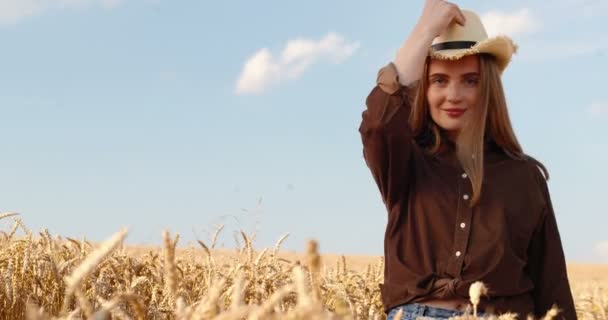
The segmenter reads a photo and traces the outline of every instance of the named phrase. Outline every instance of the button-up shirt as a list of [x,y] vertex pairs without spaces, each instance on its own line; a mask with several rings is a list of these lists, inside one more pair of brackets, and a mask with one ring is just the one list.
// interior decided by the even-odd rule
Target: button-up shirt
[[376,85],[368,95],[359,130],[362,139],[364,159],[376,183],[388,213],[384,244],[384,282],[380,287],[385,312],[398,305],[422,301],[429,298],[469,298],[469,287],[473,282],[481,281],[489,288],[488,297],[482,297],[479,309],[496,313],[515,312],[525,319],[528,313],[540,318],[554,303],[563,310],[557,319],[577,319],[566,269],[565,258],[546,180],[533,158],[515,159],[508,156],[493,140],[487,141],[484,150],[484,175],[480,202],[471,208],[472,192],[471,181],[457,159],[454,145],[448,141],[444,152],[431,156],[414,136],[408,122],[414,92],[412,87],[399,84],[394,64],[390,63],[379,71]]

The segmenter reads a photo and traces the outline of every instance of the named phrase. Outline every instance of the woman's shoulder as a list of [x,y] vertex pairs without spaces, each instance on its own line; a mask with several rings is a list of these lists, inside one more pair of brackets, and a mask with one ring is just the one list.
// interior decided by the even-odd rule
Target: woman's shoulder
[[490,175],[499,179],[503,183],[507,183],[513,187],[524,188],[529,192],[533,192],[542,196],[543,190],[547,188],[548,172],[543,163],[532,156],[525,154],[519,156],[511,155],[503,151],[500,155],[495,157],[494,163],[490,162]]
[[529,155],[524,154],[525,158],[523,161],[523,166],[530,178],[530,185],[529,189],[533,189],[538,195],[542,200],[543,204],[546,202],[549,194],[548,185],[547,181],[549,180],[549,173],[547,169],[543,163],[534,157]]
[[506,162],[511,164],[512,169],[517,172],[521,175],[526,176],[535,184],[545,184],[548,179],[548,172],[546,168],[542,162],[538,160],[534,157],[523,153],[520,157],[507,156],[506,153],[504,157],[508,159]]
[[524,153],[518,154],[513,154],[507,151],[493,142],[488,145],[489,150],[488,154],[491,165],[493,161],[498,164],[504,164],[508,163],[515,170],[526,174],[538,182],[543,182],[549,179],[547,170],[543,163],[532,156]]
[[532,156],[524,154],[523,164],[526,169],[536,182],[541,184],[546,185],[546,181],[549,179],[549,175],[548,171],[542,162],[538,160]]
[[547,203],[547,184],[545,174],[544,165],[534,157],[524,154],[519,157],[510,157],[499,164],[490,168],[487,172],[487,185],[492,191],[491,193],[502,197],[516,206],[525,206],[528,208],[543,208]]

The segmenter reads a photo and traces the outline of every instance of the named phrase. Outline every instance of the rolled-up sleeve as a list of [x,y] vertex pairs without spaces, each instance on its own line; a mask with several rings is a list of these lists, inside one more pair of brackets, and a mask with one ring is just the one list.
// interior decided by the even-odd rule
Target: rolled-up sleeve
[[546,183],[543,178],[541,189],[543,189],[545,204],[543,215],[533,235],[528,251],[528,269],[531,277],[534,283],[534,289],[533,294],[535,306],[535,316],[538,317],[544,316],[549,309],[555,304],[561,310],[556,319],[561,319],[572,320],[577,318],[571,290],[567,273],[566,263],[559,231],[556,219]]
[[366,109],[362,114],[362,119],[359,128],[363,146],[363,156],[379,189],[384,202],[389,212],[394,205],[406,193],[409,184],[411,156],[413,145],[412,132],[408,120],[411,109],[411,99],[410,94],[412,88],[403,86],[399,83],[395,67],[392,62],[380,69],[375,86],[366,99]]

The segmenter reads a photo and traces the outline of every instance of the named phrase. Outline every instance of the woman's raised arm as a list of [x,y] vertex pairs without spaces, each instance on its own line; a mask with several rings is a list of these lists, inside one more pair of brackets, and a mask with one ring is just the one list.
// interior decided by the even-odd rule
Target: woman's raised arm
[[362,114],[362,119],[359,129],[363,145],[363,154],[366,162],[378,187],[389,214],[395,209],[397,203],[409,192],[412,152],[416,147],[408,119],[411,111],[412,93],[415,82],[420,79],[424,63],[433,39],[446,28],[453,21],[464,24],[464,17],[457,6],[441,0],[426,0],[422,15],[416,26],[398,52],[396,59],[381,69],[378,73],[375,87],[371,91],[366,100],[366,109]]
[[378,187],[389,214],[406,192],[409,185],[410,159],[414,143],[408,120],[411,108],[409,90],[397,82],[397,72],[392,62],[379,71],[376,85],[366,99],[367,108],[362,114],[362,119],[359,129],[363,146],[363,155],[366,162]]

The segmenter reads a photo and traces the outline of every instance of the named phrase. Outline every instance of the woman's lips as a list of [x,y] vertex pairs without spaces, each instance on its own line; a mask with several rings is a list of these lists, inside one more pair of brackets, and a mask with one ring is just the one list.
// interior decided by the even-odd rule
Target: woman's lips
[[465,109],[456,108],[452,108],[450,109],[444,109],[445,112],[452,118],[457,118],[461,116],[467,110]]

